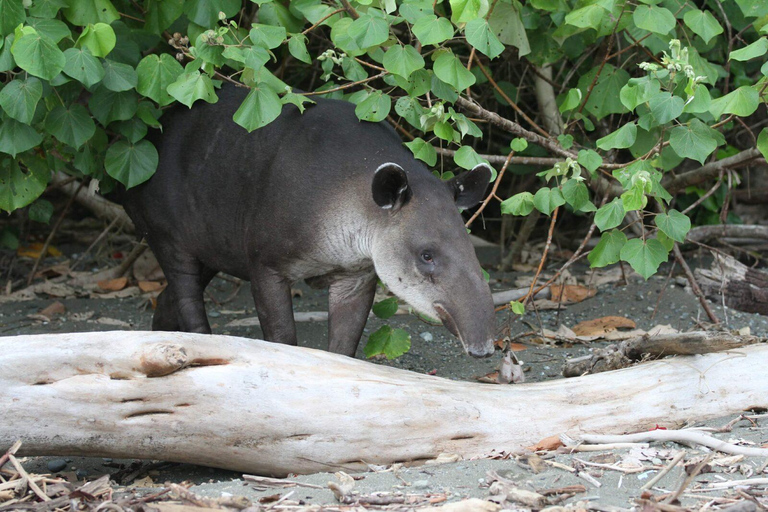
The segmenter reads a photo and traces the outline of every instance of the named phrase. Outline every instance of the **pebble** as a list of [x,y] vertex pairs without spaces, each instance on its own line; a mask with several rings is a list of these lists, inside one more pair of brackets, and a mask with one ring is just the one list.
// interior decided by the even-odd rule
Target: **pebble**
[[221,316],[221,313],[217,311],[210,311],[208,314],[209,317],[213,318],[217,318]]
[[47,467],[50,472],[55,473],[62,471],[66,468],[67,464],[66,460],[62,459],[54,459],[47,462]]
[[432,341],[433,339],[433,335],[429,332],[422,332],[421,334],[420,332],[420,337],[424,340],[428,342]]
[[84,469],[77,469],[76,471],[76,475],[78,478],[83,479],[87,477],[89,472]]
[[415,489],[423,489],[427,488],[429,484],[428,480],[419,480],[412,482],[412,487]]

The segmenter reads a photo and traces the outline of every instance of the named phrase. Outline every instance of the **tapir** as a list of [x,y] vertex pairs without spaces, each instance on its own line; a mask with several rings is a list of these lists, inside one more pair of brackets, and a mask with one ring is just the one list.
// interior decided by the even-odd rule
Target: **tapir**
[[425,316],[439,318],[472,357],[492,355],[495,324],[493,300],[459,212],[481,202],[491,178],[491,169],[483,164],[443,182],[412,156],[390,124],[358,121],[353,103],[320,98],[302,114],[294,105],[286,105],[276,120],[250,134],[232,120],[248,89],[225,86],[219,91],[217,104],[197,103],[191,110],[179,105],[163,113],[162,131],[149,134],[159,153],[158,171],[147,181],[124,192],[122,200],[140,235],[146,238],[167,278],[168,286],[158,297],[152,329],[211,333],[204,305],[204,289],[219,271],[249,281],[264,339],[296,346],[297,338],[292,307],[291,283],[304,279],[313,287],[329,287],[329,351],[354,357],[374,299],[378,277],[392,292]]

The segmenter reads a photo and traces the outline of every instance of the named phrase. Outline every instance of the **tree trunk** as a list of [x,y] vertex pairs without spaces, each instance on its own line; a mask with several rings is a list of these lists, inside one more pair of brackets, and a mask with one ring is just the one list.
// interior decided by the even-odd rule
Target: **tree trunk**
[[756,345],[730,352],[678,358],[580,378],[514,386],[458,382],[385,367],[320,351],[227,336],[158,332],[94,332],[0,338],[0,449],[22,439],[21,455],[76,455],[157,459],[198,464],[267,475],[362,469],[366,463],[385,464],[433,459],[441,453],[455,453],[467,458],[502,450],[513,451],[555,434],[614,433],[649,429],[655,425],[674,426],[685,421],[732,414],[751,407],[768,407],[768,379],[760,378],[768,364],[768,346]]
[[742,311],[768,315],[768,272],[748,267],[731,256],[725,256],[715,253],[711,269],[696,269],[695,276],[703,293],[716,303],[724,302],[726,306]]

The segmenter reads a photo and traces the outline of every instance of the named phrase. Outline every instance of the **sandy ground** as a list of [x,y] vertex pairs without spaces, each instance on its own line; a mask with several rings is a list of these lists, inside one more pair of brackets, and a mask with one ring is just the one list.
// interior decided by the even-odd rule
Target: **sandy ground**
[[[413,494],[444,493],[451,501],[469,497],[489,498],[490,471],[524,488],[538,491],[582,484],[586,489],[562,500],[564,505],[590,502],[592,508],[631,507],[642,492],[640,488],[683,447],[675,444],[659,445],[643,450],[617,450],[593,453],[543,455],[543,459],[519,457],[505,460],[477,460],[410,468],[380,468],[357,476],[354,491],[364,495],[376,492]],[[500,331],[507,329],[511,336],[542,327],[554,330],[561,324],[571,327],[579,322],[609,315],[620,315],[634,320],[639,328],[647,329],[658,324],[668,324],[678,330],[690,330],[706,320],[698,301],[684,290],[680,279],[673,277],[665,288],[668,267],[645,283],[638,275],[630,275],[627,284],[620,280],[601,285],[596,296],[558,311],[529,312],[521,319],[504,311],[496,315]],[[0,304],[0,333],[4,336],[39,333],[115,330],[115,320],[126,323],[118,328],[149,330],[152,313],[145,296],[120,299],[60,298],[67,312],[48,323],[28,318],[54,302],[55,298]],[[276,496],[306,504],[337,503],[326,484],[337,479],[333,474],[306,475],[291,479],[323,487],[273,487],[244,482],[238,473],[181,464],[156,464],[136,473],[132,484],[141,492],[151,492],[166,482],[191,481],[195,492],[208,496],[244,495],[254,499]],[[442,327],[429,325],[412,316],[397,316],[387,321],[393,326],[406,328],[412,335],[412,351],[394,361],[378,360],[374,362],[453,379],[473,379],[491,372],[499,365],[499,357],[476,361],[464,355],[459,342]],[[734,490],[707,490],[708,483],[759,476],[768,478],[765,461],[752,458],[725,458],[720,454],[711,465],[711,472],[701,472],[680,499],[683,505],[698,508],[716,498],[734,496]],[[258,327],[228,327],[231,321],[256,316],[247,286],[243,286],[230,302],[220,304],[237,289],[234,283],[216,277],[210,288],[208,311],[214,332],[254,338],[262,335]],[[559,378],[563,363],[567,358],[586,354],[599,343],[570,346],[528,343],[517,355],[523,361],[527,382]],[[25,458],[26,470],[37,473],[61,472],[72,479],[91,478],[123,470],[135,461],[49,457]],[[731,432],[717,435],[721,438],[765,445],[768,441],[768,417],[739,421]],[[712,307],[731,329],[749,328],[753,335],[768,336],[768,318],[722,309],[718,304]],[[309,322],[298,324],[299,345],[322,348],[327,344],[326,322]],[[294,300],[296,311],[325,311],[328,293],[298,284],[301,295]],[[685,476],[682,466],[676,467],[651,490],[658,495],[678,489]],[[525,273],[492,274],[491,285],[494,290],[508,289]],[[497,256],[492,248],[481,250],[482,262],[490,267]],[[575,265],[572,272],[582,282],[590,279],[589,269]],[[707,452],[687,447],[685,461],[693,461]],[[697,425],[720,427],[735,417],[725,417]],[[383,324],[380,319],[370,319],[365,330],[370,333]],[[568,471],[549,462],[553,461],[579,471]],[[360,349],[357,358],[364,358]]]

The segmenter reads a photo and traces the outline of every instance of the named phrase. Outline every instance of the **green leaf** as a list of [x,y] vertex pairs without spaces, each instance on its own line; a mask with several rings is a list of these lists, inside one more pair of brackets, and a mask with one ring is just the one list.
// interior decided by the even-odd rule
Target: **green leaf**
[[633,122],[626,124],[617,130],[605,137],[598,139],[596,143],[597,147],[603,150],[629,148],[634,144],[637,136],[637,125]]
[[62,21],[55,19],[49,19],[29,17],[26,21],[27,25],[32,27],[39,33],[48,37],[56,43],[58,43],[63,39],[71,36],[72,34],[68,26]]
[[509,214],[519,216],[527,216],[533,211],[534,205],[534,195],[527,191],[516,194],[501,203],[501,214]]
[[685,24],[707,44],[711,39],[724,32],[722,27],[710,11],[703,11],[696,9],[692,9],[685,12],[683,19]]
[[627,236],[622,232],[616,229],[602,233],[600,240],[596,247],[588,254],[588,258],[591,268],[597,268],[604,267],[611,264],[617,263],[621,258],[621,252],[627,241]]
[[629,263],[633,269],[647,280],[652,275],[656,273],[660,264],[667,261],[669,253],[663,245],[656,239],[649,239],[645,241],[641,239],[633,239],[626,242],[621,251],[621,259]]
[[487,20],[483,18],[477,18],[467,23],[465,30],[465,35],[468,43],[480,52],[492,59],[501,54],[504,50],[504,46],[499,40],[492,30]]
[[760,151],[764,158],[768,159],[768,128],[763,128],[760,133],[757,139],[757,147],[759,151]]
[[348,80],[353,81],[360,81],[368,78],[368,74],[365,70],[360,63],[357,62],[354,58],[348,57],[344,57],[342,60],[342,68],[344,75]]
[[42,135],[29,125],[21,123],[14,119],[8,118],[2,118],[0,124],[0,152],[9,154],[13,157],[38,145],[42,142]]
[[605,63],[601,71],[599,66],[594,68],[580,78],[578,82],[578,87],[585,98],[598,72],[600,73],[589,97],[585,105],[584,111],[589,113],[600,119],[614,113],[623,113],[628,111],[621,100],[621,90],[628,81],[630,77],[628,73],[621,69]]
[[[241,7],[241,0],[218,0],[214,1],[208,0],[186,0],[184,4],[183,11],[191,21],[202,27],[213,27],[219,22],[218,13],[223,11],[228,18],[237,14]],[[261,11],[258,16],[261,18]]]
[[85,26],[89,24],[95,24],[100,22],[109,24],[118,19],[119,19],[119,13],[110,0],[67,0],[68,7],[64,8],[63,12],[68,21],[77,26]]
[[450,20],[454,23],[466,23],[483,16],[488,12],[489,6],[488,0],[450,0],[451,9],[452,15]]
[[63,70],[65,74],[79,81],[88,88],[99,82],[104,78],[105,72],[104,68],[99,60],[91,54],[87,48],[70,48],[63,52],[66,60]]
[[641,183],[637,183],[620,195],[623,208],[626,212],[644,209],[647,204],[647,199],[644,188]]
[[442,81],[451,85],[458,91],[462,91],[474,84],[476,80],[474,75],[469,71],[466,68],[458,58],[454,56],[451,51],[442,51],[435,60],[433,70],[436,76]]
[[652,114],[659,125],[665,124],[678,117],[683,112],[684,104],[684,100],[678,96],[673,96],[670,92],[662,91],[651,97],[649,101],[649,106]]
[[398,303],[397,299],[393,297],[390,297],[373,304],[372,309],[373,313],[379,318],[383,319],[387,319],[395,315],[397,311],[398,307]]
[[182,73],[175,81],[167,87],[167,92],[178,101],[190,108],[194,102],[201,99],[209,103],[216,103],[218,99],[211,80],[207,75],[201,74],[198,70],[190,73],[186,72]]
[[759,96],[757,90],[750,86],[743,86],[722,97],[712,100],[710,107],[710,111],[717,120],[724,114],[734,114],[743,117],[749,116],[754,113],[759,105]]
[[660,230],[670,238],[678,242],[683,243],[687,234],[690,230],[691,226],[691,221],[686,215],[676,210],[672,209],[668,214],[661,213],[656,216],[655,221]]
[[464,169],[471,170],[476,166],[483,163],[488,164],[487,160],[481,158],[471,146],[466,145],[459,148],[454,155],[454,162],[460,167]]
[[4,37],[9,34],[13,34],[16,27],[25,22],[26,16],[22,0],[0,0],[0,36]]
[[675,28],[676,24],[675,15],[666,8],[657,6],[641,5],[636,8],[633,14],[633,21],[638,28],[663,35],[667,34]]
[[134,117],[128,120],[116,122],[113,127],[131,143],[135,143],[144,138],[147,133],[147,124],[142,121],[139,117]]
[[574,179],[570,179],[564,183],[561,190],[566,203],[570,205],[575,211],[587,211],[594,210],[594,205],[590,202],[589,193],[586,185],[581,181]]
[[26,79],[17,78],[7,84],[0,92],[0,106],[9,117],[26,124],[30,124],[34,115],[36,107],[42,96],[43,88],[41,81],[33,77],[29,77]]
[[518,301],[510,301],[509,306],[510,304],[510,308],[513,312],[514,313],[518,315],[524,315],[525,313],[525,305]]
[[597,30],[600,28],[604,16],[608,14],[607,10],[597,4],[593,4],[573,10],[565,16],[565,22],[568,24],[578,28],[585,29],[591,28]]
[[55,107],[48,115],[45,122],[45,130],[62,142],[78,149],[88,140],[94,135],[96,126],[86,108],[79,104],[75,103],[66,108],[62,106]]
[[182,15],[184,3],[184,0],[147,0],[146,5],[145,24],[144,29],[155,34],[160,34],[167,29]]
[[248,95],[233,116],[233,120],[249,132],[264,126],[268,124],[278,117],[282,109],[282,104],[277,94],[270,88],[266,86],[259,86],[251,89]]
[[100,85],[93,92],[88,102],[89,108],[94,117],[105,127],[111,122],[130,119],[137,112],[138,96],[134,91],[115,92],[111,91]]
[[563,99],[563,100],[558,108],[561,113],[577,108],[581,104],[582,98],[582,93],[580,89],[576,88],[571,88],[568,92]]
[[154,128],[161,128],[161,125],[158,120],[161,114],[161,110],[155,107],[152,103],[145,101],[139,102],[136,114],[141,121]]
[[590,172],[594,172],[602,165],[603,161],[600,155],[596,152],[592,150],[585,150],[583,149],[578,152],[577,162],[584,167]]
[[572,147],[574,140],[573,136],[569,134],[561,134],[557,136],[557,139],[563,149],[569,149]]
[[373,91],[368,93],[364,99],[358,103],[355,109],[355,113],[359,120],[374,122],[384,121],[389,113],[391,108],[391,98],[380,91]]
[[423,17],[434,14],[432,2],[428,0],[424,0],[416,2],[405,2],[400,5],[399,10],[400,15],[406,19],[409,23],[413,24]]
[[30,15],[39,18],[52,18],[56,17],[60,9],[68,5],[67,1],[63,0],[35,0],[29,10]]
[[553,188],[543,187],[538,190],[534,196],[534,205],[536,209],[549,216],[557,207],[564,205],[566,201],[560,189],[558,188]]
[[431,14],[420,19],[411,27],[414,34],[418,38],[422,45],[437,45],[453,37],[454,33],[453,25],[447,18],[439,17]]
[[763,37],[745,47],[731,52],[729,58],[731,60],[742,61],[746,61],[766,55],[768,52],[768,38]]
[[398,45],[394,45],[388,49],[384,55],[383,61],[383,65],[386,70],[407,80],[412,73],[425,67],[425,62],[422,56],[417,52],[415,48],[409,45],[402,46]]
[[94,25],[90,24],[86,26],[76,42],[76,46],[88,48],[95,57],[104,57],[112,51],[116,43],[116,38],[113,28],[104,23],[98,23]]
[[521,152],[528,148],[528,143],[526,139],[520,138],[514,138],[510,143],[510,148],[516,152]]
[[700,120],[694,118],[689,123],[673,128],[670,133],[670,137],[669,141],[672,148],[679,156],[696,160],[703,164],[708,156],[717,148],[717,141],[713,135],[711,128]]
[[307,50],[306,43],[306,35],[298,34],[291,37],[288,45],[290,54],[298,60],[307,64],[311,64],[312,60]]
[[[28,205],[36,199],[45,191],[51,172],[44,166],[32,166],[27,168],[26,172],[21,170],[18,161],[11,159],[1,159],[0,164],[0,210],[10,212]],[[4,123],[0,128],[0,145],[3,144],[5,128]],[[21,125],[31,130],[31,126]]]
[[107,173],[129,189],[146,181],[155,173],[158,163],[158,152],[152,143],[146,140],[142,140],[135,144],[120,140],[115,143],[107,149],[104,163]]
[[286,29],[283,27],[259,24],[254,24],[249,33],[249,36],[253,45],[262,47],[266,49],[272,49],[281,45],[286,38]]
[[411,344],[410,335],[402,329],[393,329],[389,326],[385,325],[370,335],[364,350],[366,357],[370,358],[379,355],[384,355],[390,360],[405,354],[410,348]]
[[520,11],[516,8],[516,4],[498,1],[488,19],[490,25],[493,32],[498,38],[501,43],[514,46],[518,48],[518,54],[520,57],[525,56],[531,53],[531,48],[521,16]]
[[48,201],[43,199],[39,199],[32,203],[29,208],[28,213],[30,220],[48,225],[54,210],[53,205]]
[[21,37],[15,40],[11,48],[11,52],[18,66],[32,75],[48,80],[52,79],[62,71],[66,62],[63,52],[59,49],[55,42],[46,36],[39,34],[31,28],[27,28]]
[[449,122],[445,121],[439,121],[434,124],[433,130],[434,134],[441,139],[450,142],[459,142],[458,134],[453,128]]
[[387,41],[389,34],[389,25],[384,19],[367,14],[363,14],[350,25],[348,31],[348,35],[355,40],[358,46],[362,49],[367,49],[381,44]]
[[169,54],[161,54],[160,56],[152,54],[143,58],[137,67],[138,81],[136,88],[140,94],[153,100],[161,106],[167,105],[173,102],[173,98],[167,91],[168,86],[174,83],[183,72],[183,68],[179,62]]
[[435,166],[437,159],[436,149],[429,143],[425,141],[421,138],[417,136],[413,141],[404,143],[410,149],[414,156],[416,158],[424,162],[430,166]]
[[621,198],[614,198],[611,202],[606,204],[598,209],[594,218],[596,226],[602,231],[614,228],[620,225],[625,216],[625,212]]
[[285,105],[287,104],[291,104],[295,106],[299,109],[300,113],[304,113],[305,109],[304,103],[316,104],[316,102],[308,97],[303,95],[287,92],[281,99],[281,104]]
[[135,88],[138,82],[138,77],[137,72],[132,66],[112,61],[108,59],[104,59],[103,64],[104,72],[103,85],[108,89],[117,92],[129,90]]
[[766,4],[764,0],[736,0],[736,2],[745,17],[760,17],[768,15],[768,4]]

